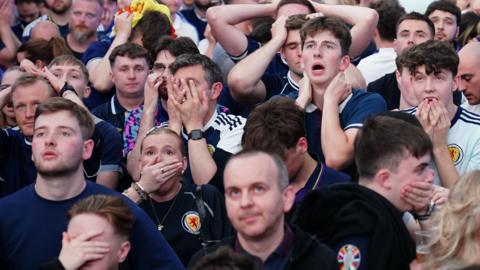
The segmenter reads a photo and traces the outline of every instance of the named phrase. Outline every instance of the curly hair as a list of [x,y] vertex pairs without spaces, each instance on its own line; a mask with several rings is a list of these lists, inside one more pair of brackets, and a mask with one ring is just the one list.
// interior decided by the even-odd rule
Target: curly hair
[[458,267],[463,267],[475,262],[467,261],[480,256],[480,244],[477,243],[480,230],[480,169],[469,173],[461,177],[450,192],[447,203],[434,215],[434,224],[438,224],[438,233],[435,234],[430,245],[431,252],[426,261],[427,265],[426,269],[439,269],[440,266],[451,265],[455,260]]
[[407,68],[414,75],[418,67],[425,66],[425,70],[427,74],[435,73],[434,74],[440,73],[442,69],[451,71],[453,76],[457,75],[459,60],[459,58],[452,46],[445,42],[432,40],[414,46],[407,50],[406,54],[404,56],[403,66]]

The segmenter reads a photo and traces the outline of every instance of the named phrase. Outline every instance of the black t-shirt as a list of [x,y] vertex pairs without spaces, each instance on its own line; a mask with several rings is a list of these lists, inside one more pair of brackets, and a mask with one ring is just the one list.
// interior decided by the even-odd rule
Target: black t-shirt
[[[184,183],[176,198],[166,202],[157,202],[153,200],[144,201],[139,205],[150,217],[156,225],[163,224],[162,233],[184,265],[187,265],[190,259],[201,247],[200,231],[204,223],[200,221],[200,217],[195,198],[194,185]],[[202,186],[202,194],[209,225],[207,230],[211,240],[220,240],[232,234],[232,230],[228,219],[226,215],[223,196],[214,186],[208,185]],[[154,207],[156,211],[156,217],[153,211]]]
[[401,94],[397,82],[395,72],[387,74],[386,75],[368,84],[366,91],[379,93],[385,100],[387,105],[388,110],[398,109],[399,107]]

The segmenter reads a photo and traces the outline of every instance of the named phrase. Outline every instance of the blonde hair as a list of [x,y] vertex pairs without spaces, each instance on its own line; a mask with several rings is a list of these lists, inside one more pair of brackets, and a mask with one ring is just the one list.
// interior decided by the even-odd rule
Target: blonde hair
[[476,170],[462,176],[452,189],[447,202],[436,214],[434,218],[434,223],[438,226],[438,230],[431,243],[431,253],[427,256],[426,269],[439,269],[456,261],[459,267],[474,263],[470,260],[480,257],[480,244],[477,243],[477,236],[480,232],[480,170]]

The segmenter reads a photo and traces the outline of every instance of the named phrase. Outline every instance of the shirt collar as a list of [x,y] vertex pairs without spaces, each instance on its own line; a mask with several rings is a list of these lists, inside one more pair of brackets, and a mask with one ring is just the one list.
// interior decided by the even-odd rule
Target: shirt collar
[[[353,91],[347,98],[342,101],[343,102],[339,104],[339,113],[342,113],[346,106],[348,102],[349,102],[353,95]],[[308,113],[310,113],[318,109],[313,103],[310,103],[305,107],[305,111]]]
[[[293,248],[294,239],[294,235],[291,229],[288,225],[285,224],[284,235],[284,236],[281,243],[280,244],[268,257],[272,256],[274,254],[280,257],[284,257],[288,256],[288,255]],[[234,246],[234,250],[239,253],[246,254],[257,257],[247,252],[241,245],[237,237],[235,240]]]
[[116,96],[117,95],[113,95],[110,102],[111,110],[112,114],[115,115],[118,113],[124,113],[126,110],[119,102]]

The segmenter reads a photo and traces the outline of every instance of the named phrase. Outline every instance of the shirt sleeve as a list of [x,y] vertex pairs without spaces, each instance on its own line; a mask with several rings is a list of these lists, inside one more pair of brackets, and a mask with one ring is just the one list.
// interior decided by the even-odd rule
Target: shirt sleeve
[[343,129],[346,130],[352,128],[361,128],[363,125],[363,123],[367,117],[386,111],[386,104],[383,98],[379,94],[375,93],[368,93],[361,98],[353,102],[351,105],[347,104],[347,106],[351,106],[350,108],[346,109],[344,122]]
[[367,236],[355,236],[344,239],[337,244],[334,249],[340,269],[351,269],[364,270],[368,269],[367,266],[367,261],[368,259],[367,254],[368,246],[369,242]]

